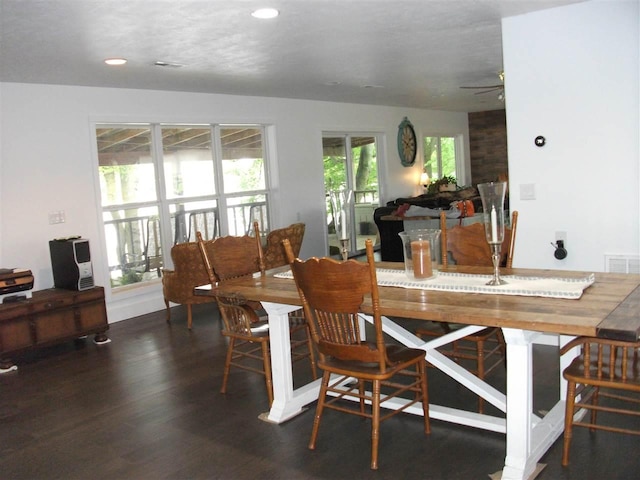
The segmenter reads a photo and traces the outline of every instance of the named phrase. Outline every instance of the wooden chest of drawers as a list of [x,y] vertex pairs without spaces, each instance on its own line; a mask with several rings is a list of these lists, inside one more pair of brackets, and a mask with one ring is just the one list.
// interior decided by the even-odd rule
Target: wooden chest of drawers
[[11,355],[36,347],[52,344],[94,334],[96,343],[109,341],[105,333],[108,327],[103,287],[95,287],[84,291],[77,291],[52,288],[33,292],[32,298],[0,305],[0,369],[9,369],[13,364]]

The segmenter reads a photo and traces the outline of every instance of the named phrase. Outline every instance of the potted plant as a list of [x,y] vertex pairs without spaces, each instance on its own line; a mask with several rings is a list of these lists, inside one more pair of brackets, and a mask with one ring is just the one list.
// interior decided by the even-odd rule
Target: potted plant
[[453,176],[448,176],[446,175],[441,178],[432,182],[429,186],[429,193],[435,193],[449,191],[457,191],[457,179]]

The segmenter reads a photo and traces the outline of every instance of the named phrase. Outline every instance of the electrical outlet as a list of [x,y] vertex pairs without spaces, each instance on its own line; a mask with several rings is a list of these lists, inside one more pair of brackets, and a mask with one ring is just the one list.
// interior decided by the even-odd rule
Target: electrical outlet
[[555,233],[555,237],[556,241],[562,241],[566,243],[567,241],[567,232],[565,231],[556,231]]

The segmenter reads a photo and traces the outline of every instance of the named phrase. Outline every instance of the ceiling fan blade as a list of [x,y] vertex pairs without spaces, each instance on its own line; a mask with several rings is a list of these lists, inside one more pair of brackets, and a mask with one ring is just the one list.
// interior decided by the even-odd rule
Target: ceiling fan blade
[[494,89],[503,88],[503,84],[499,84],[497,85],[475,86],[462,86],[458,88],[465,89]]
[[501,87],[497,88],[492,88],[482,91],[473,93],[476,95],[488,93],[498,91],[504,89]]

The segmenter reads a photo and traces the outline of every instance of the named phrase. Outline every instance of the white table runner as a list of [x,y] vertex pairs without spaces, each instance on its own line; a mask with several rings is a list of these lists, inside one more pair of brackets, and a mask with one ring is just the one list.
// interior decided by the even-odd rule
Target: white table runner
[[[383,286],[427,290],[450,291],[454,292],[530,296],[571,299],[579,299],[585,289],[594,283],[596,277],[593,273],[581,278],[535,277],[508,275],[500,276],[508,283],[500,286],[489,286],[485,284],[492,278],[492,275],[485,275],[445,272],[438,272],[434,278],[424,281],[414,281],[409,279],[403,270],[376,268],[378,285]],[[293,278],[291,270],[274,275],[278,278]]]

